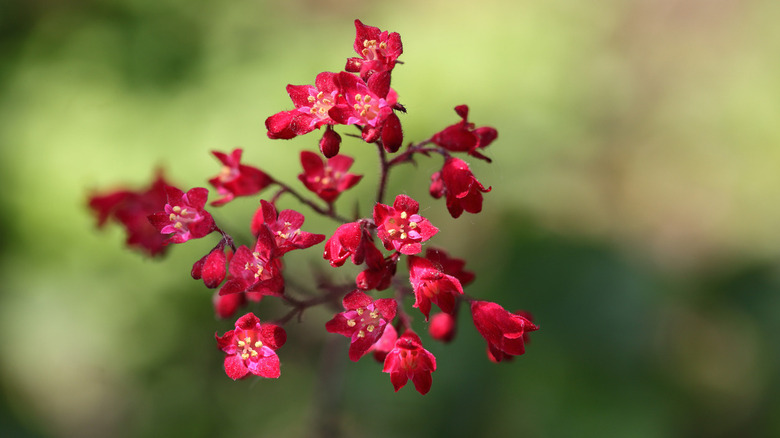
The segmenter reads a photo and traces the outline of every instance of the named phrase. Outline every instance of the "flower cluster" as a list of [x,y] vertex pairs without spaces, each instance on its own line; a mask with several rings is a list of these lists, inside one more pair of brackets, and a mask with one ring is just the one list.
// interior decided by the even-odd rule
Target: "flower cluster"
[[[215,246],[192,264],[191,276],[213,291],[213,307],[218,318],[233,318],[245,305],[264,313],[257,303],[266,298],[280,300],[290,311],[273,321],[263,322],[251,311],[237,318],[233,329],[216,336],[217,346],[225,355],[224,370],[233,380],[252,375],[277,379],[281,374],[278,351],[288,340],[283,326],[315,305],[336,305],[344,308],[325,323],[325,331],[349,338],[348,358],[355,362],[368,355],[382,364],[396,392],[410,381],[421,394],[429,392],[437,362],[413,327],[414,318],[403,305],[407,297],[427,325],[429,338],[448,343],[456,336],[460,304],[468,303],[474,326],[487,342],[487,359],[498,363],[523,354],[529,333],[538,329],[526,312],[511,313],[496,303],[474,299],[463,290],[476,279],[474,273],[464,269],[467,262],[429,244],[443,224],[435,225],[421,214],[420,202],[405,194],[397,194],[390,205],[384,201],[391,170],[422,157],[441,156],[443,166],[431,175],[429,193],[434,199],[445,198],[445,207],[453,218],[482,212],[484,195],[492,189],[479,182],[464,159],[470,157],[490,162],[483,152],[498,136],[494,127],[477,127],[468,120],[469,109],[465,104],[454,107],[460,120],[422,141],[405,145],[400,115],[407,113],[390,83],[403,48],[399,33],[383,31],[355,20],[356,36],[353,46],[358,56],[348,58],[343,71],[318,73],[312,85],[287,85],[286,90],[294,107],[269,116],[264,123],[269,139],[290,139],[322,129],[318,151],[300,152],[301,173],[296,175],[306,193],[273,177],[265,170],[242,163],[243,149],[212,153],[223,167],[217,175],[207,180],[219,198],[208,204],[215,209],[238,199],[258,196],[263,191],[272,193],[260,200],[243,233],[252,238],[242,245],[218,224],[219,216],[207,210],[209,190],[199,186],[185,191],[158,176],[148,189],[137,191],[123,189],[91,196],[89,203],[101,227],[110,219],[127,229],[127,243],[153,256],[161,254],[171,245],[218,235]],[[349,172],[355,158],[340,154],[343,129],[358,129],[353,136],[378,149],[379,167],[376,196],[369,204],[373,207],[363,218],[356,212],[351,220],[337,212],[337,201],[364,178]],[[305,250],[324,242],[321,255],[333,269],[351,264],[359,267],[353,281],[341,283],[321,274],[315,291],[285,277],[285,255],[291,251]],[[306,208],[338,223],[328,235],[303,231],[305,215],[293,209],[278,210],[277,203],[284,195],[294,199]]]

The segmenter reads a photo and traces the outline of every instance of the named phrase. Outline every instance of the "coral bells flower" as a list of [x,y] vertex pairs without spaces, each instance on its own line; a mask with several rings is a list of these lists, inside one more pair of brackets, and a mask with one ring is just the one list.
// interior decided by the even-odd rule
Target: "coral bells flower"
[[282,267],[281,260],[274,257],[275,249],[274,237],[266,226],[261,228],[253,251],[242,245],[238,249],[230,261],[229,268],[229,278],[219,291],[220,295],[244,292],[255,292],[264,295],[280,296],[284,288],[284,280],[281,274]]
[[331,237],[326,241],[323,256],[334,267],[339,267],[343,265],[347,258],[351,257],[353,263],[357,265],[363,263],[365,255],[364,242],[368,237],[360,222],[353,222],[339,226]]
[[365,258],[367,268],[356,276],[356,284],[358,289],[365,290],[377,289],[381,291],[389,287],[396,272],[397,262],[400,256],[400,253],[393,253],[389,257],[385,258],[381,252],[376,247],[371,239],[366,239],[364,246]]
[[254,167],[241,164],[242,149],[234,149],[230,155],[216,151],[211,151],[215,156],[224,165],[219,175],[209,180],[210,184],[215,187],[217,193],[223,196],[222,198],[212,202],[211,205],[218,206],[226,204],[237,196],[247,196],[256,194],[274,182],[269,176],[260,170]]
[[224,242],[220,242],[218,246],[196,262],[193,266],[191,272],[192,279],[202,279],[207,287],[212,289],[218,287],[225,278],[228,264],[228,257],[224,251]]
[[450,342],[454,338],[456,331],[456,322],[455,317],[447,313],[440,312],[436,314],[430,319],[430,323],[428,328],[430,336],[434,339],[446,343]]
[[373,214],[378,236],[382,241],[386,249],[395,250],[407,255],[412,255],[420,253],[422,249],[421,243],[429,239],[438,232],[437,228],[430,224],[428,220],[417,214],[419,210],[419,203],[406,195],[398,195],[392,207],[382,204],[376,204]]
[[464,210],[470,213],[478,213],[482,210],[483,194],[490,191],[492,187],[486,189],[474,176],[466,162],[457,158],[448,158],[441,171],[434,173],[431,178],[430,194],[436,199],[446,196],[446,206],[453,218],[458,218]]
[[254,235],[259,235],[261,228],[267,228],[273,236],[275,245],[274,256],[279,257],[288,252],[297,249],[305,249],[317,244],[325,240],[325,235],[301,231],[305,218],[302,213],[292,210],[282,210],[278,215],[274,205],[264,200],[261,200],[261,206],[255,214],[251,225],[251,229]]
[[160,173],[147,189],[138,191],[124,190],[119,190],[103,194],[95,194],[90,197],[88,205],[97,215],[98,222],[97,227],[101,229],[110,218],[124,227],[127,233],[126,244],[131,247],[135,247],[144,251],[151,256],[163,254],[166,248],[165,244],[166,238],[149,221],[148,216],[164,209],[167,199],[165,188],[168,184]]
[[512,356],[522,355],[525,351],[524,342],[525,333],[539,329],[530,320],[518,314],[510,313],[496,303],[483,301],[472,301],[471,310],[474,323],[478,331],[486,340],[488,344],[488,351],[490,359],[497,362]]
[[452,314],[455,307],[455,299],[457,295],[462,295],[463,291],[462,287],[458,279],[450,275],[445,274],[432,262],[426,259],[414,256],[408,258],[410,277],[410,281],[413,287],[415,296],[415,303],[413,307],[418,308],[428,320],[432,302],[436,303],[444,312]]
[[425,254],[425,258],[431,261],[441,271],[458,279],[463,287],[474,281],[475,276],[473,272],[464,270],[465,261],[462,259],[451,257],[442,249],[431,247],[427,247]]
[[397,96],[395,92],[390,92],[390,75],[382,74],[374,75],[365,82],[358,77],[346,72],[340,72],[336,78],[339,89],[346,100],[345,104],[338,105],[332,108],[330,112],[331,117],[338,123],[346,125],[356,124],[365,127],[380,127],[386,118],[393,112],[393,108],[396,103]]
[[477,148],[484,148],[491,144],[497,137],[497,131],[491,127],[485,127],[475,128],[474,125],[467,120],[469,109],[467,105],[461,105],[454,108],[456,112],[462,119],[461,121],[448,127],[434,135],[430,141],[444,148],[453,152],[466,152],[473,156],[490,162],[491,160],[478,152]]
[[424,395],[429,391],[432,383],[431,373],[436,370],[436,361],[434,355],[423,348],[419,336],[410,330],[408,330],[396,341],[394,349],[388,353],[384,363],[383,372],[390,373],[391,380],[396,392],[405,385],[411,379],[417,391]]
[[282,327],[268,323],[262,323],[253,313],[249,313],[236,320],[235,329],[227,332],[221,337],[215,333],[218,346],[227,355],[224,362],[224,367],[228,376],[235,380],[245,377],[250,373],[264,378],[278,378],[280,374],[280,362],[276,352],[286,341],[286,333]]
[[268,130],[267,134],[270,139],[290,139],[308,133],[321,126],[336,123],[329,114],[331,109],[337,104],[343,101],[334,79],[337,74],[330,72],[322,72],[315,78],[315,86],[305,85],[287,85],[287,91],[295,106],[295,110],[281,112],[267,118],[265,123]]
[[208,190],[200,187],[194,188],[185,193],[173,186],[165,186],[168,202],[164,208],[164,212],[159,212],[149,216],[149,221],[163,234],[171,234],[166,243],[182,243],[195,238],[202,238],[217,229],[212,216],[204,209],[208,195]]
[[387,325],[396,316],[397,304],[394,299],[381,299],[373,300],[363,292],[353,291],[346,295],[343,300],[343,305],[346,311],[338,314],[331,320],[326,323],[326,330],[331,333],[335,333],[350,337],[351,341],[349,352],[349,356],[352,361],[357,361],[368,352],[370,347],[374,345],[382,336]]
[[386,31],[382,31],[378,28],[364,25],[360,20],[355,20],[356,34],[356,38],[353,45],[354,49],[361,57],[359,58],[348,58],[345,70],[352,72],[359,72],[361,77],[366,78],[376,72],[390,71],[394,68],[397,58],[402,54],[403,49],[400,36],[397,32],[389,33]]
[[387,324],[383,334],[378,341],[369,348],[369,352],[372,352],[375,360],[380,363],[384,363],[387,355],[390,351],[392,351],[398,338],[398,335],[396,330],[392,324]]
[[349,168],[353,165],[354,159],[350,157],[342,155],[337,155],[328,159],[325,163],[317,154],[307,151],[302,151],[300,157],[304,173],[298,175],[299,180],[304,184],[306,188],[328,203],[333,203],[341,193],[356,185],[364,176],[348,173]]

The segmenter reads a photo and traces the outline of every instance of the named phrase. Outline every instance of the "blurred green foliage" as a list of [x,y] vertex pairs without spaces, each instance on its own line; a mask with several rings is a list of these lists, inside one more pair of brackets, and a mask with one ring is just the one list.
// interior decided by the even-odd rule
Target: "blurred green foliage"
[[[13,0],[0,3],[0,222],[0,277],[0,435],[13,437],[422,436],[726,437],[780,435],[780,354],[774,334],[780,331],[779,221],[780,159],[779,3],[768,0],[664,0],[653,2],[410,1],[298,0],[285,1]],[[461,309],[459,335],[451,346],[422,339],[439,361],[431,392],[423,398],[409,387],[395,393],[378,363],[345,361],[346,340],[323,332],[327,311],[308,311],[302,323],[289,325],[290,343],[280,351],[284,369],[280,380],[231,382],[224,374],[212,335],[229,329],[232,322],[213,319],[210,291],[189,278],[190,265],[214,242],[192,242],[171,249],[167,259],[150,261],[123,248],[123,233],[114,226],[97,233],[85,202],[93,191],[145,185],[158,167],[183,187],[202,185],[219,170],[209,151],[244,147],[246,161],[294,184],[300,150],[317,148],[315,135],[284,142],[265,138],[264,117],[291,106],[284,85],[310,83],[320,70],[338,71],[352,53],[353,19],[401,33],[405,50],[392,81],[409,113],[403,120],[407,141],[421,140],[457,120],[452,107],[469,103],[475,124],[495,126],[501,135],[488,152],[494,164],[471,163],[476,176],[494,190],[487,194],[483,214],[451,220],[442,203],[426,196],[428,179],[440,164],[435,158],[397,171],[388,193],[407,193],[421,201],[426,217],[443,230],[432,243],[466,259],[478,278],[467,294],[532,312],[539,325],[526,354],[507,364],[490,364],[466,309]],[[343,211],[374,193],[375,152],[346,138],[342,151],[358,158],[354,168],[367,177],[338,207]],[[214,212],[221,225],[241,230],[256,204],[241,199]],[[333,274],[314,251],[293,255],[286,267],[295,278],[311,279],[313,266]],[[308,230],[329,234],[333,225],[305,212]],[[260,315],[280,315],[283,309],[264,301]],[[321,352],[330,342],[343,350],[334,360]],[[298,207],[287,198],[281,208]]]

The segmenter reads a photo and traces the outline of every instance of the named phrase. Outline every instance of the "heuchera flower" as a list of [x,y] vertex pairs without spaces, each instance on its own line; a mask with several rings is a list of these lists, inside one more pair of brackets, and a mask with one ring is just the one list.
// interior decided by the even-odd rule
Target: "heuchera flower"
[[224,364],[225,371],[229,377],[235,380],[245,377],[250,373],[264,378],[278,378],[280,374],[280,362],[276,352],[286,341],[286,333],[282,327],[268,323],[262,323],[253,313],[249,313],[236,320],[235,329],[227,332],[221,337],[215,332],[215,336],[219,349],[226,353]]
[[360,20],[355,20],[356,34],[356,38],[353,46],[355,50],[361,57],[348,59],[345,70],[349,72],[359,72],[361,77],[365,79],[372,74],[378,72],[390,71],[394,68],[397,58],[402,54],[403,49],[400,36],[397,32],[389,33],[386,31],[382,31],[378,28],[364,25]]
[[375,289],[381,291],[389,287],[396,272],[397,264],[400,254],[396,252],[385,258],[381,252],[375,246],[372,239],[368,238],[365,242],[364,249],[367,268],[356,276],[356,284],[358,289],[365,290]]
[[266,295],[281,296],[284,288],[284,280],[281,273],[282,269],[281,260],[274,257],[276,248],[273,235],[267,227],[261,227],[258,233],[258,238],[253,251],[242,245],[237,250],[229,264],[229,278],[219,291],[220,295],[244,292],[254,292]]
[[149,221],[148,216],[164,209],[167,199],[165,187],[169,185],[164,179],[160,172],[155,179],[147,189],[137,191],[121,190],[90,196],[88,204],[98,217],[98,228],[102,228],[109,219],[113,220],[123,226],[127,232],[126,245],[137,248],[151,256],[162,255],[166,248],[165,244],[166,238]]
[[287,91],[295,106],[295,110],[280,112],[267,118],[265,123],[268,137],[272,139],[290,139],[308,133],[321,126],[336,123],[329,114],[331,109],[344,100],[339,96],[340,92],[335,83],[335,73],[329,72],[322,72],[315,78],[315,86],[307,85],[287,85]]
[[212,202],[211,205],[216,206],[223,205],[232,200],[237,196],[246,196],[255,195],[274,182],[267,174],[254,167],[241,164],[242,149],[234,149],[230,155],[216,151],[212,151],[213,155],[224,165],[219,175],[209,180],[210,184],[215,187],[217,193],[223,196],[222,198]]
[[398,336],[396,329],[391,324],[387,324],[383,334],[378,341],[369,348],[369,352],[372,352],[375,360],[380,363],[384,363],[387,355],[395,346]]
[[369,237],[360,222],[353,222],[339,226],[331,237],[326,241],[323,256],[334,267],[339,267],[343,265],[347,258],[351,257],[353,263],[357,265],[362,264],[365,256],[364,243]]
[[273,236],[275,245],[274,256],[279,257],[288,252],[297,249],[304,249],[317,244],[325,240],[326,235],[300,231],[305,219],[302,213],[289,209],[283,210],[277,215],[276,207],[269,202],[261,199],[261,206],[254,215],[251,226],[251,229],[254,235],[258,235],[261,229],[266,228],[270,231]]
[[440,307],[442,311],[447,313],[452,314],[455,308],[455,300],[457,295],[463,295],[463,289],[458,279],[453,276],[445,274],[432,262],[424,258],[414,256],[410,256],[408,260],[410,276],[410,281],[413,287],[415,296],[415,302],[413,307],[418,308],[428,320],[431,306],[431,302],[435,303]]
[[202,279],[207,287],[212,289],[218,287],[225,278],[228,264],[228,257],[225,253],[225,242],[220,242],[220,244],[207,254],[196,262],[194,264],[191,271],[191,275],[195,280]]
[[485,127],[475,128],[474,125],[467,120],[469,109],[467,105],[462,105],[455,107],[456,113],[463,119],[459,122],[452,125],[437,133],[432,137],[431,141],[436,144],[444,148],[453,152],[466,152],[473,156],[490,162],[491,160],[477,151],[480,148],[485,148],[491,144],[497,137],[497,130],[491,127]]
[[432,318],[431,316],[429,327],[428,325],[429,334],[434,339],[446,343],[450,342],[454,338],[456,331],[456,321],[454,316],[443,312],[434,314]]
[[[386,118],[393,112],[393,108],[397,101],[397,95],[394,91],[390,93],[390,75],[385,73],[372,75],[367,82],[352,74],[345,72],[340,72],[336,77],[337,86],[345,99],[345,103],[334,106],[329,113],[337,123],[348,125],[354,124],[365,127],[381,127]],[[368,141],[365,135],[364,140]]]
[[319,148],[321,152],[326,158],[330,158],[336,156],[340,150],[341,138],[339,134],[329,125],[326,129],[319,143]]
[[465,211],[473,214],[482,211],[483,194],[490,191],[492,187],[486,189],[474,176],[466,162],[457,158],[448,158],[441,171],[434,173],[431,178],[430,194],[436,199],[446,196],[446,206],[453,218],[457,218]]
[[334,202],[340,194],[354,186],[361,180],[363,176],[348,173],[349,168],[353,165],[354,159],[350,157],[342,155],[337,155],[324,161],[315,153],[307,151],[302,151],[300,157],[304,173],[298,175],[299,180],[305,185],[305,187],[329,204]]
[[496,303],[476,300],[471,303],[471,311],[474,323],[478,331],[486,340],[488,344],[488,356],[493,362],[498,362],[510,356],[522,355],[525,351],[524,340],[525,333],[539,329],[530,320],[516,313],[511,313]]
[[434,355],[423,348],[419,336],[410,330],[408,330],[396,341],[394,349],[388,353],[384,363],[383,372],[390,373],[391,380],[396,392],[406,384],[408,380],[412,380],[417,391],[424,395],[429,391],[432,383],[431,373],[436,370],[436,361]]
[[430,224],[428,220],[418,214],[419,203],[406,195],[398,195],[395,199],[393,207],[382,204],[377,204],[374,209],[373,215],[377,230],[377,234],[387,250],[395,250],[407,255],[412,255],[420,253],[422,249],[421,243],[429,239],[438,232],[437,228]]
[[247,298],[245,293],[238,293],[223,295],[219,295],[219,293],[215,292],[212,298],[213,303],[216,316],[219,318],[224,319],[231,318],[239,308],[246,304]]
[[196,187],[185,193],[177,188],[170,186],[165,186],[168,201],[163,212],[158,212],[149,216],[149,221],[163,234],[172,234],[165,243],[182,243],[192,239],[205,237],[217,228],[211,214],[204,210],[208,195],[208,189]]
[[398,303],[393,299],[380,299],[374,300],[363,292],[353,291],[346,295],[343,300],[343,305],[346,311],[337,314],[331,320],[326,323],[326,330],[331,333],[341,334],[350,338],[349,358],[353,361],[357,361],[368,352],[369,348],[379,340],[384,332],[385,328],[395,317]]
[[464,270],[465,261],[462,259],[451,257],[443,250],[435,247],[427,247],[425,254],[425,258],[429,260],[435,264],[439,270],[458,279],[463,287],[474,281],[475,277],[473,272]]

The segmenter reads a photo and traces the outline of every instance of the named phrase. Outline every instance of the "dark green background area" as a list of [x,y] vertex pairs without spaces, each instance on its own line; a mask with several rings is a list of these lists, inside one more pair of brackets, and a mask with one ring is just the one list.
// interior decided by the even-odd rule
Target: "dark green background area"
[[[622,2],[506,1],[359,2],[350,0],[234,1],[181,0],[49,1],[8,1],[0,4],[0,225],[0,431],[2,437],[319,436],[731,437],[780,435],[780,353],[775,335],[780,329],[780,206],[780,154],[779,5],[771,0]],[[472,122],[497,128],[500,138],[486,150],[493,164],[468,159],[477,178],[488,187],[482,214],[450,218],[442,201],[428,196],[429,175],[442,167],[437,156],[394,171],[387,194],[406,193],[421,202],[421,213],[442,230],[429,243],[467,261],[477,280],[466,288],[468,295],[532,313],[541,330],[533,333],[526,354],[507,363],[491,364],[465,306],[460,309],[457,338],[447,346],[429,339],[423,318],[407,303],[415,328],[439,363],[430,393],[421,397],[410,384],[395,394],[388,375],[369,356],[354,364],[346,356],[348,340],[323,330],[332,313],[320,308],[287,325],[289,341],[280,351],[281,379],[227,379],[213,336],[230,329],[233,322],[214,318],[210,290],[189,278],[190,266],[216,243],[211,237],[173,247],[164,259],[150,260],[123,248],[124,233],[113,225],[98,231],[85,203],[89,194],[122,186],[143,188],[159,168],[180,187],[204,186],[220,169],[210,151],[243,148],[245,161],[300,189],[298,152],[317,148],[318,132],[289,141],[267,140],[263,123],[270,114],[292,108],[284,86],[311,83],[319,71],[340,71],[353,52],[354,19],[401,34],[405,49],[392,81],[408,113],[401,118],[407,142],[422,140],[457,120],[453,107],[468,103]],[[375,149],[345,136],[342,152],[357,158],[353,171],[366,177],[337,203],[340,212],[370,214],[377,178]],[[347,281],[358,272],[352,267],[330,268],[318,247],[285,255],[287,275],[306,285],[322,273]],[[221,227],[243,235],[258,200],[241,199],[211,210]],[[308,217],[303,230],[331,234],[335,225],[283,196],[279,208],[297,208]],[[287,309],[270,298],[250,309],[266,321],[282,316]]]

